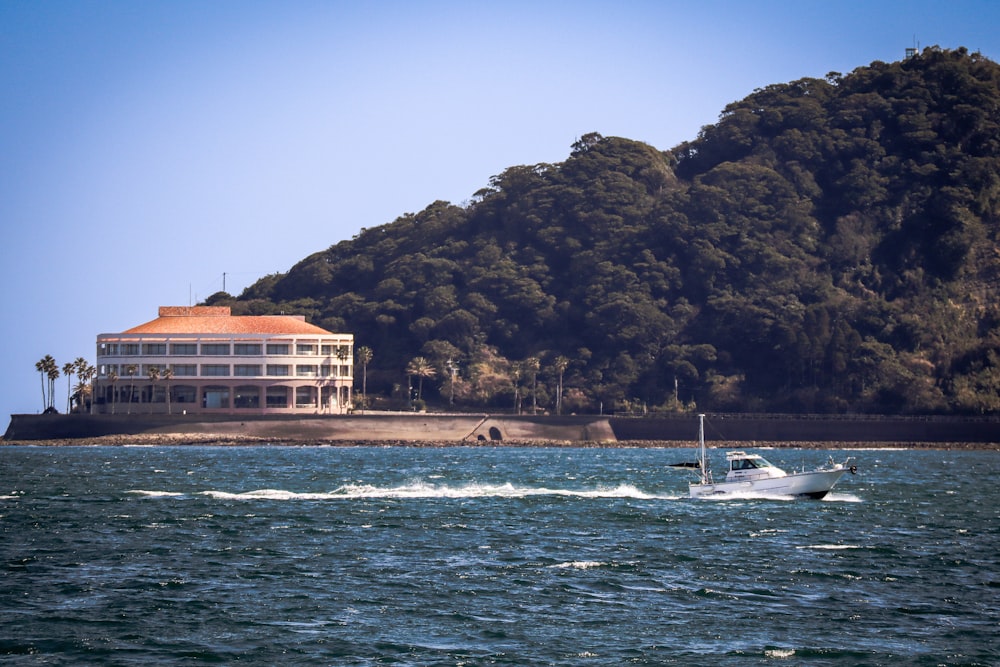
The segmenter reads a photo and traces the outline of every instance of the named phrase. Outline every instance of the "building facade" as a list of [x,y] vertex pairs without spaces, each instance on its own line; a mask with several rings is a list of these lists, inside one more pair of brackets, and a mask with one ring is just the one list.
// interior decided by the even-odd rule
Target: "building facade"
[[160,306],[158,318],[117,334],[101,334],[97,338],[96,412],[107,414],[223,413],[240,414],[340,414],[350,410],[353,381],[353,335],[333,333],[306,322],[304,316],[233,316],[229,307],[207,306]]

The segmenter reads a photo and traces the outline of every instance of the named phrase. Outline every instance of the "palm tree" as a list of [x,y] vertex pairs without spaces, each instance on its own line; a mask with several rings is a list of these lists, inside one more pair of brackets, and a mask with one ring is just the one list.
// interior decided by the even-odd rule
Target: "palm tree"
[[67,399],[66,410],[67,414],[71,412],[71,397],[72,393],[71,384],[71,378],[75,373],[77,369],[75,362],[66,362],[62,368],[62,372],[65,376],[67,380]]
[[46,358],[51,358],[47,356],[39,360],[35,365],[36,370],[40,373],[41,387],[43,402],[43,412],[47,406],[45,376],[46,378]]
[[362,366],[363,371],[362,398],[362,414],[367,404],[366,388],[367,382],[367,367],[373,358],[373,351],[368,346],[362,346],[356,350],[356,359]]
[[173,376],[173,370],[169,366],[163,369],[162,376],[165,382],[166,396],[168,415],[173,413],[171,411],[170,392],[170,386],[169,382]]
[[[97,371],[82,357],[77,357],[73,362],[74,370],[76,374],[80,379],[81,383],[85,383],[89,382],[91,375],[89,373]],[[78,407],[82,413],[83,408],[83,403],[78,400]]]
[[129,399],[127,409],[127,414],[130,414],[132,399],[133,401],[134,385],[134,377],[138,369],[135,364],[129,364],[126,368],[126,372],[130,378],[130,386]]
[[558,374],[558,380],[556,402],[556,414],[561,416],[563,389],[563,384],[564,374],[569,365],[569,361],[567,358],[560,355],[553,362],[553,367]]
[[[42,384],[43,411],[50,408],[54,407],[54,387],[55,381],[59,376],[59,368],[54,358],[50,355],[46,355],[35,364],[36,371],[39,371]],[[49,381],[46,385],[46,379]]]
[[436,376],[436,370],[425,357],[415,357],[408,365],[406,371],[408,375],[414,376],[418,377],[418,392],[417,399],[422,401],[422,384],[424,378],[432,378]]
[[112,391],[112,407],[111,414],[114,415],[115,413],[115,408],[116,404],[117,394],[116,384],[119,378],[117,372],[111,371],[108,376],[109,381],[111,385]]
[[[345,410],[348,399],[349,392],[347,387],[338,388],[335,381],[334,389],[337,393],[336,398],[338,409],[342,414]],[[340,364],[335,375],[339,378],[344,363],[349,357],[349,347],[341,345],[337,349],[336,356]]]
[[151,365],[148,370],[148,376],[150,380],[149,409],[151,415],[153,411],[153,397],[155,390],[155,384],[160,376],[160,371],[158,367],[154,365]]
[[48,379],[48,405],[47,409],[54,409],[55,389],[55,382],[61,374],[57,363],[49,354],[43,359],[46,363],[45,368],[46,375]]
[[532,378],[532,413],[537,415],[537,376],[540,369],[540,359],[537,357],[528,357],[524,362],[525,371],[530,373]]
[[526,372],[526,362],[521,361],[515,362],[511,365],[511,378],[514,389],[514,400],[515,414],[522,414],[521,395],[521,382]]
[[85,403],[84,399],[89,395],[90,399],[91,413],[92,414],[95,400],[94,381],[97,371],[96,367],[92,366],[82,358],[78,358],[77,374],[80,379],[79,388],[76,394],[79,407],[82,413]]

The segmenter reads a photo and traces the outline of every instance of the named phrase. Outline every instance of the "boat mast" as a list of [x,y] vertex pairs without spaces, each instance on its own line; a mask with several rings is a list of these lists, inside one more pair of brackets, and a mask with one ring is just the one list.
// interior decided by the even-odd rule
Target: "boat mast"
[[699,419],[699,435],[700,457],[700,468],[701,484],[708,484],[707,458],[704,434],[704,419],[705,415],[703,413],[698,415]]

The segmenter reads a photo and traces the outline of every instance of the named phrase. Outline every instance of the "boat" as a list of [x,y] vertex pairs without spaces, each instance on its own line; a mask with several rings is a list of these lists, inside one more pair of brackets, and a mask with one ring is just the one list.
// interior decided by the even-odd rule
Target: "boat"
[[704,435],[704,414],[699,414],[699,436],[700,460],[696,466],[699,470],[699,481],[689,483],[690,497],[695,498],[718,495],[752,493],[820,499],[826,496],[845,473],[856,474],[857,466],[849,464],[853,460],[849,457],[842,463],[835,463],[832,458],[825,465],[810,471],[788,472],[772,464],[760,455],[737,450],[726,452],[726,459],[728,468],[725,481],[715,482],[707,463],[707,453]]

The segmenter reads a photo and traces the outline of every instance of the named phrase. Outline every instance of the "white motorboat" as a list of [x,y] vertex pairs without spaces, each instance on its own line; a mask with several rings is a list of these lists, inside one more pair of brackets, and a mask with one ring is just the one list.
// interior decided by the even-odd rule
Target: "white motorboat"
[[857,467],[849,464],[852,458],[848,458],[842,463],[835,463],[831,458],[828,464],[811,471],[787,472],[775,466],[759,455],[738,451],[729,451],[726,455],[728,469],[725,481],[715,482],[707,464],[707,453],[704,435],[704,414],[699,414],[699,434],[700,460],[698,464],[700,479],[689,484],[690,497],[695,498],[713,495],[748,493],[760,493],[770,495],[796,496],[820,499],[827,495],[846,472],[856,473]]

